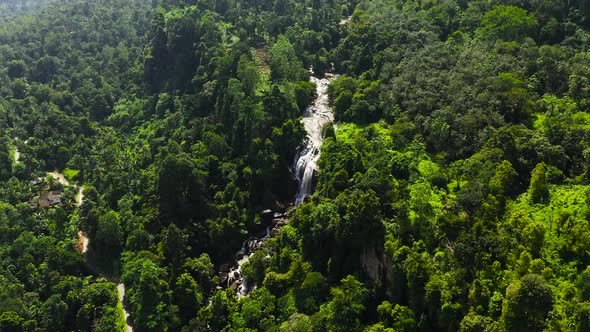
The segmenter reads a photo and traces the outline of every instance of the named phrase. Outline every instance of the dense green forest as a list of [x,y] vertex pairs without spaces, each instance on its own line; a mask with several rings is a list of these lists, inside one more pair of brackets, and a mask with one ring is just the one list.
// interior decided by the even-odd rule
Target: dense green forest
[[[45,0],[13,1],[0,1],[0,331],[125,331],[126,323],[138,331],[590,331],[590,5],[584,0],[156,0]],[[309,68],[319,77],[328,71],[336,75],[327,89],[336,122],[325,127],[314,194],[294,208],[297,183],[293,165],[307,135],[300,119],[317,95]],[[266,209],[287,215],[289,222],[264,241],[241,269],[252,290],[242,298],[229,283],[223,268],[232,265],[245,240],[264,230]],[[125,284],[124,312],[116,284]]]

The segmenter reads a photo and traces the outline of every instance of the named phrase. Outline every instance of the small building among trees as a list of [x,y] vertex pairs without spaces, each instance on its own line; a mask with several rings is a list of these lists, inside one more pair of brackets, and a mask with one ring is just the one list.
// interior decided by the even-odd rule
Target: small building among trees
[[32,208],[37,208],[39,207],[48,208],[52,206],[61,205],[62,203],[61,199],[62,195],[61,190],[53,190],[55,191],[50,191],[42,194],[38,197],[36,197],[30,200],[29,203]]

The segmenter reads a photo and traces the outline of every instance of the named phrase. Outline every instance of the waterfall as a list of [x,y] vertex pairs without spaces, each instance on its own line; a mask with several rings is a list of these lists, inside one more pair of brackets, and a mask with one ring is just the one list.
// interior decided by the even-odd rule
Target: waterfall
[[[310,81],[316,84],[316,97],[313,103],[304,111],[302,122],[307,133],[304,147],[297,155],[293,163],[293,171],[298,182],[298,190],[295,199],[295,205],[297,206],[301,204],[307,196],[311,195],[313,188],[313,180],[314,174],[318,169],[317,163],[320,156],[320,148],[323,140],[322,132],[325,125],[332,122],[334,118],[333,113],[330,107],[327,92],[327,88],[330,82],[335,76],[331,75],[324,78],[318,78],[311,76]],[[246,239],[243,244],[241,250],[236,254],[237,265],[230,269],[227,275],[227,287],[235,290],[238,298],[246,296],[251,290],[246,280],[242,275],[242,267],[250,258],[263,244],[271,235],[273,227],[271,226],[266,228],[264,237]],[[313,70],[309,71],[313,76]]]
[[325,125],[332,122],[334,118],[332,110],[329,105],[329,101],[327,93],[327,89],[330,82],[335,76],[329,76],[325,78],[317,78],[312,76],[309,80],[316,84],[316,98],[312,104],[305,110],[302,122],[307,133],[306,146],[296,157],[293,168],[299,186],[295,202],[296,206],[300,205],[308,195],[312,194],[313,180],[314,173],[319,169],[317,163],[320,156],[320,148],[323,140],[322,133]]

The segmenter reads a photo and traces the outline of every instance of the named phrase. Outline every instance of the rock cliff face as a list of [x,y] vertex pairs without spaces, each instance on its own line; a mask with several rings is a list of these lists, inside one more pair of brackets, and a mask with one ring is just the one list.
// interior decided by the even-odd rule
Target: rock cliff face
[[364,249],[360,256],[360,262],[364,273],[372,280],[381,284],[385,288],[387,295],[392,296],[393,283],[394,283],[392,271],[392,261],[386,256],[381,248],[374,247],[370,248]]

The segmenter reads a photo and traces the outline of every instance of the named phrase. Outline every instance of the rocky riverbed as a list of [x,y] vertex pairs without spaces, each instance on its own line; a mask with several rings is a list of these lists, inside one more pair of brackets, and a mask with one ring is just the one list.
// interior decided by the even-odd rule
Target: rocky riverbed
[[[316,96],[313,102],[304,112],[302,121],[308,136],[303,143],[303,147],[296,156],[293,166],[293,171],[298,183],[298,189],[294,204],[296,207],[300,204],[312,193],[314,176],[318,169],[317,163],[320,156],[320,149],[323,142],[323,131],[325,126],[334,121],[334,115],[329,103],[327,90],[329,83],[337,76],[328,74],[322,78],[311,76],[310,81],[314,83],[316,88]],[[266,210],[261,213],[263,231],[255,234],[244,242],[241,249],[237,252],[233,266],[226,264],[222,265],[219,273],[221,282],[221,286],[235,290],[238,298],[243,297],[256,288],[256,285],[252,285],[243,277],[242,268],[245,263],[249,261],[253,254],[262,247],[267,239],[277,235],[282,227],[288,223],[287,213]]]

